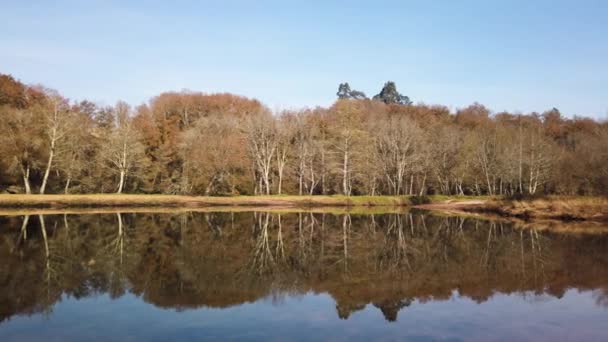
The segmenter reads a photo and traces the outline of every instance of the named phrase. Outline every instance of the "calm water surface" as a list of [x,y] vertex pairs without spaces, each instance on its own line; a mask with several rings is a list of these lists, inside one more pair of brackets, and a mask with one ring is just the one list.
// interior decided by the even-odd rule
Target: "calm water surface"
[[536,229],[523,230],[504,223],[428,215],[420,212],[376,215],[344,215],[301,213],[129,213],[9,216],[0,217],[0,341],[214,340],[480,340],[558,340],[587,341],[608,340],[608,236],[603,234],[565,234]]

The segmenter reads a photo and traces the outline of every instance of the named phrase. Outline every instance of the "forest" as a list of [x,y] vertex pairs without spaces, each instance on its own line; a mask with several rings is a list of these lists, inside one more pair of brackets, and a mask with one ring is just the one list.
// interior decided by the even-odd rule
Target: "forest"
[[0,193],[115,193],[221,195],[291,194],[296,195],[340,194],[345,195],[504,195],[527,194],[608,195],[608,122],[577,116],[566,118],[556,107],[541,113],[493,112],[479,102],[453,111],[444,106],[415,103],[398,92],[395,83],[387,82],[378,94],[370,98],[345,83],[339,85],[336,101],[330,106],[273,112],[258,100],[227,93],[211,94],[191,91],[165,92],[134,108],[123,101],[111,106],[101,106],[89,101],[73,102],[54,90],[38,85],[27,85],[7,74],[0,75]]

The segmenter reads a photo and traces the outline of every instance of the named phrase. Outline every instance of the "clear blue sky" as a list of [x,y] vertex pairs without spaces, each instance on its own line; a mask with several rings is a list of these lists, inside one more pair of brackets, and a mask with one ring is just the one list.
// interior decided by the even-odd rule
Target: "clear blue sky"
[[608,1],[511,0],[493,1],[292,1],[234,0],[200,1],[96,1],[0,0],[0,72],[12,74],[26,83],[42,83],[73,99],[89,99],[110,105],[119,98],[138,105],[162,91],[187,89],[208,92],[230,92],[258,98],[272,108],[327,105],[333,102],[338,84],[346,80],[356,89],[375,95],[387,79],[395,81],[400,91],[416,102],[446,105],[454,109],[478,101],[497,111],[541,111],[556,106],[565,113],[606,118],[608,111]]

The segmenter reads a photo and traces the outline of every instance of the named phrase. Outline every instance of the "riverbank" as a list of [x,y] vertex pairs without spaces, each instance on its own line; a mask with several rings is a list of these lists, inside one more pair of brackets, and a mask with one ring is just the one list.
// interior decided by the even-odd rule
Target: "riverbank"
[[503,216],[514,217],[526,220],[550,220],[573,221],[608,221],[608,197],[566,196],[546,196],[537,198],[518,200],[501,199],[488,201],[482,205],[466,208],[470,211],[494,213]]
[[259,196],[239,196],[223,197],[168,195],[122,194],[58,195],[51,194],[47,195],[15,195],[1,194],[0,199],[0,208],[52,208],[56,209],[67,208],[138,207],[169,207],[192,208],[237,206],[242,207],[273,207],[298,208],[321,207],[375,207],[384,206],[388,207],[409,206],[415,204],[411,197],[405,196],[296,196],[279,195]]
[[436,201],[416,207],[424,209],[442,211],[450,213],[472,213],[519,219],[526,221],[539,221],[543,220],[558,221],[585,221],[608,222],[608,198],[604,197],[580,196],[545,196],[518,200],[505,198],[487,198],[482,200],[452,201],[448,200],[442,201]]
[[556,196],[548,196],[529,199],[515,200],[496,197],[479,196],[386,196],[296,196],[284,195],[219,197],[199,196],[128,194],[50,195],[17,195],[1,194],[0,199],[0,209],[78,209],[105,208],[130,209],[145,208],[157,210],[161,208],[176,208],[183,210],[214,208],[226,210],[240,208],[244,210],[274,210],[343,208],[342,210],[367,210],[371,208],[382,211],[388,208],[406,207],[455,213],[472,213],[529,220],[584,221],[608,222],[608,197]]

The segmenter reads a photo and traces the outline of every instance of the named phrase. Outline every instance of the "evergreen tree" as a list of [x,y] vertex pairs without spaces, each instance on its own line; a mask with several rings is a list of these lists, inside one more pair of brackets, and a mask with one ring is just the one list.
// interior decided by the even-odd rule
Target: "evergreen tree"
[[381,101],[387,104],[393,104],[408,105],[412,104],[408,96],[403,95],[398,92],[395,83],[391,81],[387,81],[384,85],[380,93],[374,96],[373,99]]
[[364,92],[363,92],[356,90],[351,90],[350,86],[347,81],[346,83],[341,83],[339,86],[338,92],[335,94],[337,95],[339,99],[366,99],[367,97]]

